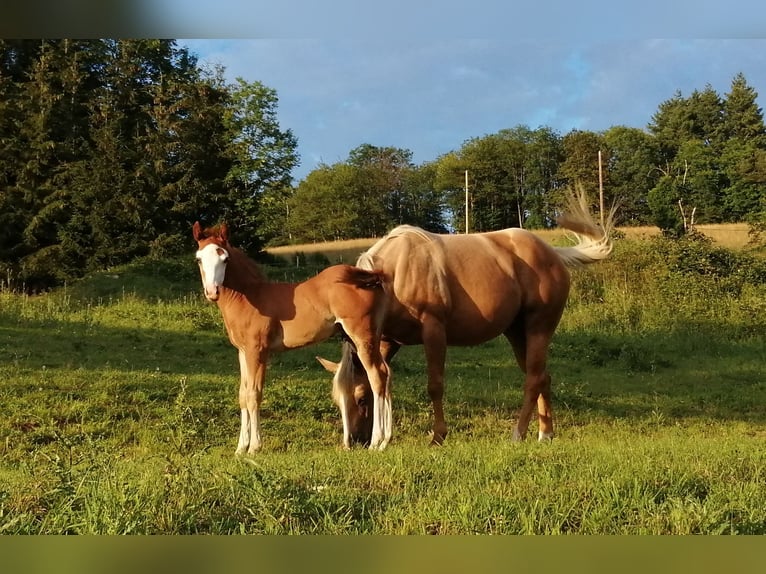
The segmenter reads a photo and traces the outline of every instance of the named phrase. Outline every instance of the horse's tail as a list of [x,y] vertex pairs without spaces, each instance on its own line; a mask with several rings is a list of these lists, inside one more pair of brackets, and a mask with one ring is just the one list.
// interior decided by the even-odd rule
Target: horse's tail
[[578,193],[567,196],[568,203],[566,213],[557,219],[557,225],[573,233],[577,241],[575,245],[567,247],[555,247],[556,252],[567,266],[575,267],[590,264],[606,259],[612,251],[613,247],[611,235],[616,207],[611,208],[603,228],[594,221],[588,208],[587,198],[582,186],[578,186]]
[[386,285],[386,276],[384,272],[379,270],[368,270],[349,266],[343,279],[343,281],[354,285],[359,288],[371,290],[376,289],[385,289]]
[[388,275],[383,270],[370,270],[362,269],[357,267],[347,266],[346,274],[342,280],[359,288],[376,292],[375,295],[375,307],[374,318],[375,328],[378,338],[381,334],[384,320],[390,304],[391,292],[390,284]]

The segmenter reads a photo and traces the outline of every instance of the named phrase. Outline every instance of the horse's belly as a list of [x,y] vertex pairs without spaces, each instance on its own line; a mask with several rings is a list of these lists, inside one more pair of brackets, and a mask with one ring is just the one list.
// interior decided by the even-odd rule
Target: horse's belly
[[476,345],[493,339],[505,332],[513,319],[512,317],[501,317],[486,318],[481,316],[477,316],[468,321],[461,321],[451,317],[446,326],[447,344],[457,346]]
[[328,321],[305,324],[299,324],[287,321],[282,323],[278,336],[273,339],[271,343],[272,350],[283,350],[300,348],[306,346],[324,341],[330,338],[336,332],[336,323]]
[[479,286],[465,287],[461,290],[453,289],[452,294],[451,308],[446,316],[446,327],[449,345],[471,345],[491,340],[505,332],[518,314],[521,304],[521,296],[517,289],[502,289],[503,283],[509,282],[506,276]]
[[[440,309],[431,310],[432,316],[443,323],[448,345],[462,346],[479,344],[491,340],[505,332],[518,313],[519,305],[511,294],[489,305],[479,306],[471,299],[448,310]],[[421,316],[428,314],[429,310],[409,311],[400,310],[389,314],[384,329],[384,335],[404,345],[418,345],[423,343]]]

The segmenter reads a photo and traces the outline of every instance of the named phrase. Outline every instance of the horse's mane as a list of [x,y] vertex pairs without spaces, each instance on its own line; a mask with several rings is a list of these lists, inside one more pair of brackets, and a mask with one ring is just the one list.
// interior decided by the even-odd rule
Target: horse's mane
[[360,369],[364,369],[356,353],[352,343],[345,339],[342,342],[342,357],[337,370],[334,375],[333,380],[332,393],[338,405],[343,396],[343,391],[346,391],[355,380],[355,372]]
[[248,275],[255,281],[260,282],[265,282],[268,280],[265,274],[259,265],[242,250],[229,244],[228,243],[225,247],[229,253],[230,261],[233,260],[235,266],[238,272]]

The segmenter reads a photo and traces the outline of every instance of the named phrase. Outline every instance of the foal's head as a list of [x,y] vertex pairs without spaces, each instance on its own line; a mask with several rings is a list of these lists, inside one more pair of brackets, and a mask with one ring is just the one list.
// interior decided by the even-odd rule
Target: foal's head
[[193,225],[193,236],[199,245],[196,254],[196,260],[199,267],[205,296],[211,301],[217,301],[220,294],[220,288],[223,284],[229,255],[229,231],[226,223],[215,229],[203,229],[198,221]]

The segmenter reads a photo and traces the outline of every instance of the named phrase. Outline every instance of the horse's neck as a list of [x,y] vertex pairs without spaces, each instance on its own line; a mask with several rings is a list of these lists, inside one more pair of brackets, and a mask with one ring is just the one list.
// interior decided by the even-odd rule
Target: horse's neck
[[237,249],[230,249],[230,261],[227,266],[226,273],[223,285],[224,291],[222,298],[236,300],[242,298],[252,299],[261,286],[269,282],[258,267],[256,263],[248,258],[244,253]]

